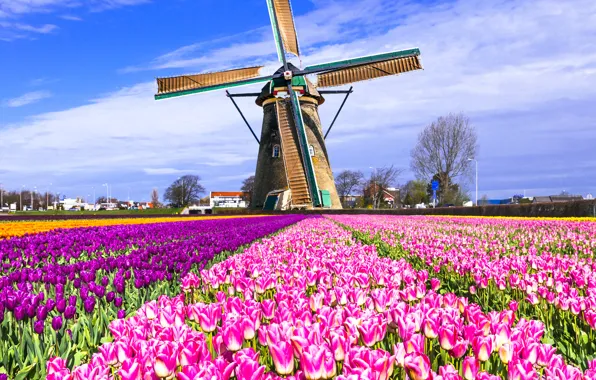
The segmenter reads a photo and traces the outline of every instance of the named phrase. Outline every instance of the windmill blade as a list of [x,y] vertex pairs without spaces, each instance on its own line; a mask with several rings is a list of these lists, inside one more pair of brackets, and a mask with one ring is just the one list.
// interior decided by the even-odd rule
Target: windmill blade
[[294,123],[296,127],[299,141],[300,149],[303,160],[306,177],[313,206],[317,207],[322,204],[312,159],[309,153],[309,145],[300,105],[299,99],[296,93],[293,89],[291,83],[288,83],[288,90],[290,97],[291,110],[293,115]]
[[227,88],[268,81],[273,78],[269,76],[258,77],[263,66],[255,66],[246,68],[223,71],[211,73],[177,76],[173,77],[157,78],[158,91],[154,98],[158,100],[162,99]]
[[317,76],[317,87],[332,87],[386,76],[395,75],[410,71],[423,69],[420,60],[420,52],[418,48],[400,51],[369,56],[347,60],[306,67],[303,72],[306,74],[319,73]]
[[[268,7],[278,54],[279,61],[284,62],[283,52],[288,52],[298,56],[300,55],[298,42],[294,20],[289,0],[267,0]],[[282,37],[280,43],[278,35]],[[279,29],[279,35],[277,32]]]

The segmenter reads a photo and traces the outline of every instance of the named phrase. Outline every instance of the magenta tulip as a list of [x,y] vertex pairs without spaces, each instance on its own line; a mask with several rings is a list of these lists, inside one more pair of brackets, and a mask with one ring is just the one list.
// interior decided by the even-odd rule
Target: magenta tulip
[[285,341],[280,341],[276,343],[271,343],[269,346],[271,357],[275,366],[276,372],[280,375],[288,375],[292,373],[294,369],[294,356],[293,349],[291,344]]

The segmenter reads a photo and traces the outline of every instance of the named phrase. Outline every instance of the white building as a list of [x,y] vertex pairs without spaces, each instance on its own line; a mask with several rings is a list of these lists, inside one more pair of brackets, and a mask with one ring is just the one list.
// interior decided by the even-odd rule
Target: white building
[[217,207],[240,208],[245,208],[248,206],[246,201],[243,200],[248,196],[248,193],[242,192],[210,192],[210,208]]

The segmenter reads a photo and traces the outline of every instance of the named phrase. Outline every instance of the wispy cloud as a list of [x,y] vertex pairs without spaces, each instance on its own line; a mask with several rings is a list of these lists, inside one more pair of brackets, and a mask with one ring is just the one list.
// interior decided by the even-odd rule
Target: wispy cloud
[[30,92],[18,97],[6,100],[3,102],[3,106],[13,108],[20,107],[38,102],[44,99],[48,98],[52,96],[51,92],[47,91],[33,91],[35,92]]
[[163,175],[184,174],[188,174],[196,171],[194,170],[189,170],[170,168],[145,168],[144,167],[143,172],[148,175]]
[[36,26],[28,24],[11,22],[0,21],[0,39],[7,41],[11,41],[19,39],[27,38],[32,35],[39,34],[48,34],[58,29],[58,26],[51,24],[47,24]]
[[66,8],[67,9],[86,7],[92,10],[100,10],[116,8],[120,7],[140,4],[149,2],[149,0],[90,0],[82,2],[77,0],[2,0],[0,3],[0,16],[13,16],[31,13],[50,12]]
[[72,15],[62,15],[59,17],[65,20],[74,21],[82,21],[84,20],[80,17]]

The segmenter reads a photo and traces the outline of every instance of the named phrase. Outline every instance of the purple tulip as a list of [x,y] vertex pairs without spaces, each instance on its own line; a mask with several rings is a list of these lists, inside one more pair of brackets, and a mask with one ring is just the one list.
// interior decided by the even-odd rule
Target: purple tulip
[[117,317],[118,319],[122,319],[126,317],[126,311],[122,309],[119,309],[117,313]]
[[17,306],[14,311],[14,315],[16,320],[19,321],[23,320],[25,317],[25,311],[23,307],[19,306]]
[[68,320],[73,319],[76,313],[76,307],[71,305],[70,305],[68,306],[67,306],[64,313],[64,317]]
[[35,333],[40,334],[40,336],[43,332],[44,328],[44,322],[43,320],[39,320],[34,323],[34,329]]
[[115,293],[112,291],[111,291],[106,294],[106,298],[107,302],[111,302],[113,301],[115,297]]
[[60,330],[62,328],[63,322],[63,321],[61,316],[57,316],[52,319],[52,328],[56,331]]
[[59,298],[56,304],[56,309],[59,313],[63,313],[66,307],[66,300],[63,298]]
[[114,305],[119,308],[120,307],[121,307],[123,303],[123,299],[120,297],[116,297],[114,300]]

